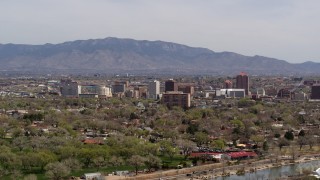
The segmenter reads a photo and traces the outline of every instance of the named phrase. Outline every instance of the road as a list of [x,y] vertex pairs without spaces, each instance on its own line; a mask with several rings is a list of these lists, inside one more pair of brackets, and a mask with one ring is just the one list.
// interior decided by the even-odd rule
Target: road
[[[181,169],[164,171],[159,171],[155,173],[149,174],[143,174],[139,175],[136,177],[128,177],[124,179],[126,179],[135,180],[133,179],[140,180],[160,180],[158,179],[167,180],[174,180],[172,179],[180,180],[184,180],[198,177],[203,176],[212,177],[213,174],[216,177],[222,174],[223,168],[221,163],[217,163],[215,164],[209,164],[197,166],[189,168],[185,168]],[[244,166],[247,172],[251,168],[259,170],[263,168],[270,168],[274,162],[273,163],[270,159],[266,159],[264,160],[255,161],[253,160],[249,161],[245,161],[241,164],[238,165],[228,166],[225,169],[226,171],[232,173],[230,174],[235,174],[237,170],[243,168]],[[314,158],[319,159],[320,155],[320,154],[306,154],[301,156],[299,159],[302,160],[305,158]],[[298,161],[300,160],[296,160],[296,162]],[[188,174],[189,176],[186,175]]]

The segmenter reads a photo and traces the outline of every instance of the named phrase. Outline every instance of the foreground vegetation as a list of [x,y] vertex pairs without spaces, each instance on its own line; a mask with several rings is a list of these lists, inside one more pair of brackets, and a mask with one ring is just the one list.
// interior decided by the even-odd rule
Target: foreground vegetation
[[[56,96],[48,96],[42,99],[34,98],[14,98],[4,97],[0,99],[0,138],[0,176],[6,179],[62,179],[72,176],[79,176],[85,173],[98,171],[106,173],[122,170],[128,170],[137,173],[141,170],[153,171],[160,168],[165,169],[190,166],[193,162],[188,158],[191,151],[196,150],[200,147],[209,149],[224,150],[231,147],[236,148],[238,144],[250,144],[261,155],[267,156],[272,149],[273,155],[277,156],[286,151],[283,147],[294,146],[299,147],[300,151],[291,152],[293,157],[301,152],[313,149],[315,145],[319,143],[319,127],[320,115],[317,110],[318,105],[304,102],[286,103],[287,102],[269,103],[244,99],[239,100],[231,99],[221,101],[221,106],[217,108],[193,108],[186,110],[176,107],[169,109],[151,100],[120,99],[116,98],[106,99],[66,99]],[[137,106],[139,102],[143,103],[145,110]],[[17,110],[24,110],[28,113],[22,113]]]

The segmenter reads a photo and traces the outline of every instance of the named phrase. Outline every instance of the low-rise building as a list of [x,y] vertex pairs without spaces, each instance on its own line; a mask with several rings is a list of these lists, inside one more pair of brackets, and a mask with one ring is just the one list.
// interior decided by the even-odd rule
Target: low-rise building
[[169,107],[178,106],[184,108],[189,108],[191,105],[191,100],[190,95],[189,93],[185,93],[177,91],[169,91],[164,94],[163,93],[162,99],[162,103],[168,106]]
[[292,98],[294,94],[292,91],[287,88],[283,88],[284,89],[281,89],[278,91],[277,98],[285,99],[284,98],[288,99],[292,99]]
[[219,97],[222,98],[244,98],[246,96],[245,91],[245,89],[216,89],[216,97],[219,98]]
[[78,97],[79,93],[81,93],[81,86],[75,81],[73,81],[69,79],[65,80],[61,80],[60,87],[61,95],[65,97]]

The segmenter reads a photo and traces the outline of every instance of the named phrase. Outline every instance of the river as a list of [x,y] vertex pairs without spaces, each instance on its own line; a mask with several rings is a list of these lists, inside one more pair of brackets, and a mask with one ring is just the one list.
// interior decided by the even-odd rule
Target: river
[[288,176],[292,176],[296,175],[301,174],[303,170],[308,170],[313,171],[320,167],[320,160],[316,160],[312,161],[296,164],[287,165],[279,167],[275,167],[267,169],[259,170],[253,173],[247,173],[244,175],[240,176],[236,175],[232,175],[228,177],[218,177],[214,179],[216,180],[268,180],[266,179],[271,180],[280,179],[281,177]]

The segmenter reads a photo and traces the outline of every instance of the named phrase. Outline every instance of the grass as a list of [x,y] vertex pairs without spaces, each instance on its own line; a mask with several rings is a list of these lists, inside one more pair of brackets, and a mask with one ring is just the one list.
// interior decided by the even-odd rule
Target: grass
[[[72,171],[70,175],[68,176],[74,176],[79,177],[85,174],[86,173],[90,173],[99,172],[103,174],[106,174],[111,173],[117,171],[123,171],[127,170],[130,171],[134,171],[134,168],[130,166],[120,166],[116,167],[104,167],[99,169],[99,170],[96,168],[85,168],[78,171]],[[23,176],[25,176],[29,174],[34,174],[36,175],[38,180],[46,180],[45,171],[43,171],[39,168],[34,168],[30,170],[26,170],[22,171]],[[9,175],[1,177],[1,179],[6,180],[14,180],[18,178],[11,178],[11,175]],[[144,168],[143,166],[142,168]]]
[[[117,167],[104,167],[99,169],[95,168],[84,168],[78,171],[72,171],[69,176],[74,176],[79,177],[85,174],[86,173],[90,173],[99,172],[103,174],[108,174],[117,171],[126,171],[124,170],[130,171],[134,171],[134,167],[130,166],[119,166]],[[192,163],[191,162],[191,160],[187,159],[185,159],[185,157],[181,155],[176,155],[178,156],[174,156],[171,160],[170,158],[166,156],[162,156],[160,157],[165,167],[164,169],[174,169],[178,167],[178,165],[183,165]],[[46,180],[45,171],[40,168],[33,168],[29,170],[23,170],[22,172],[23,176],[25,176],[29,174],[34,174],[37,176],[38,180]],[[6,175],[8,176],[1,177],[1,179],[6,180],[12,180],[11,175]],[[140,170],[147,168],[145,167],[141,167]],[[12,179],[16,179],[18,178],[14,178]]]
[[164,166],[164,167],[171,168],[177,168],[179,164],[180,165],[184,165],[192,162],[190,161],[192,160],[186,159],[184,156],[180,155],[176,155],[178,156],[174,156],[171,160],[170,157],[164,156],[162,156],[160,157]]

